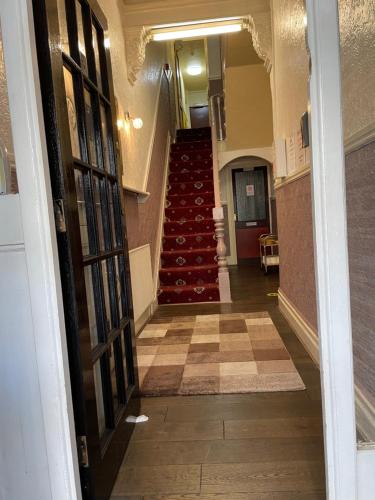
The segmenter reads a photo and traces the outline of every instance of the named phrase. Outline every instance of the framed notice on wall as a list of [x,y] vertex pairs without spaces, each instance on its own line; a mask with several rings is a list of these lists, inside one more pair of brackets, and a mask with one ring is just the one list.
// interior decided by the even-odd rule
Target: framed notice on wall
[[250,185],[246,185],[246,196],[255,196],[255,192],[254,185],[252,184]]

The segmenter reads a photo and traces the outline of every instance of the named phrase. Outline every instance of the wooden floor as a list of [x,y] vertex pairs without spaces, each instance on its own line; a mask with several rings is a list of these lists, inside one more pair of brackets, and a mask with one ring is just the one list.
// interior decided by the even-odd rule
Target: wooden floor
[[255,265],[231,268],[232,297],[234,302],[228,305],[210,304],[205,305],[163,306],[156,312],[157,317],[226,312],[247,312],[268,310],[308,389],[300,392],[146,398],[142,400],[142,412],[150,417],[149,423],[137,425],[113,492],[112,500],[324,500],[324,466],[319,373],[304,349],[278,310],[277,298],[266,296],[278,289],[278,277],[276,273],[265,277]]

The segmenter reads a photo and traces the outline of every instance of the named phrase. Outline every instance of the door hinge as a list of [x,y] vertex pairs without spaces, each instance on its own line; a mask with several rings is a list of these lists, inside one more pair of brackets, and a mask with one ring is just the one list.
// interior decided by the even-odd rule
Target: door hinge
[[78,449],[79,461],[80,466],[85,467],[89,467],[89,461],[87,445],[87,437],[85,436],[77,436]]
[[58,233],[65,233],[66,231],[65,213],[64,208],[64,204],[62,199],[55,199],[54,202],[54,209],[55,219],[56,229]]

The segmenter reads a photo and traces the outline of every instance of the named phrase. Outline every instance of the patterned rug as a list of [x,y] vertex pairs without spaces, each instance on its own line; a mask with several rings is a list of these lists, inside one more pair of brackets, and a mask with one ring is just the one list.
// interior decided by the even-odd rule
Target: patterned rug
[[276,328],[267,312],[241,314],[237,313],[178,317],[165,319],[163,323],[149,323],[144,329],[137,339],[137,352],[141,393],[146,396],[211,394],[289,391],[303,390],[305,387]]
[[201,129],[186,129],[177,131],[177,142],[171,146],[169,182],[165,213],[163,248],[161,256],[162,267],[159,274],[160,286],[158,300],[160,304],[166,304],[200,302],[214,302],[219,300],[218,277],[218,271],[214,222],[212,218],[212,210],[215,204],[214,197],[211,132],[210,127]]

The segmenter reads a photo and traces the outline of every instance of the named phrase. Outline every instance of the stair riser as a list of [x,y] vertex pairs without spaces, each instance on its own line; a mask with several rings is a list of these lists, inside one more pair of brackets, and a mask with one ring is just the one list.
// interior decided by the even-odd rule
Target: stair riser
[[169,187],[168,192],[168,196],[173,195],[179,195],[198,194],[212,192],[214,188],[212,181],[196,181],[198,182],[178,183],[172,183]]
[[197,130],[185,130],[177,131],[176,138],[177,143],[192,142],[199,141],[207,141],[211,140],[211,130],[209,129],[203,129],[199,131]]
[[194,235],[188,236],[188,235],[172,237],[168,237],[163,239],[163,251],[185,250],[189,250],[203,248],[216,248],[217,243],[214,237],[214,233],[207,235]]
[[213,220],[204,220],[199,222],[197,221],[187,221],[181,224],[176,222],[170,222],[164,224],[164,234],[171,236],[177,236],[183,234],[196,233],[200,233],[212,231],[213,232],[215,228]]
[[212,182],[213,176],[212,170],[202,170],[199,172],[194,171],[188,172],[190,171],[184,172],[174,172],[169,175],[169,182],[172,183],[196,182],[208,181]]
[[216,248],[211,251],[206,251],[191,253],[187,253],[183,251],[173,254],[168,254],[162,253],[161,262],[163,268],[170,267],[174,267],[195,266],[204,265],[217,264],[217,259]]
[[208,159],[204,160],[188,161],[187,162],[177,161],[170,160],[170,172],[179,173],[188,173],[195,170],[210,170],[212,179],[212,160]]
[[208,219],[212,219],[212,215],[213,205],[208,207],[174,208],[166,208],[165,215],[168,221],[176,221],[193,220],[198,221]]
[[220,300],[219,289],[207,289],[202,291],[201,287],[196,287],[199,292],[186,291],[183,289],[175,288],[181,292],[164,292],[159,295],[158,300],[159,304],[181,304],[185,303],[206,302],[217,302]]
[[214,205],[215,201],[214,197],[214,193],[200,193],[195,195],[183,195],[181,194],[168,196],[167,201],[167,207],[172,208],[183,208],[187,206],[195,206],[210,205]]
[[170,160],[172,161],[185,162],[198,161],[211,160],[212,162],[212,151],[210,150],[204,150],[200,151],[180,152],[171,152],[170,156]]
[[196,270],[187,272],[181,269],[178,274],[174,272],[169,272],[161,270],[159,274],[160,282],[160,286],[172,286],[193,285],[200,286],[205,283],[217,283],[218,275],[218,270],[200,270],[198,267]]
[[210,141],[196,141],[192,142],[178,143],[172,144],[171,149],[172,152],[188,152],[196,150],[206,150],[204,149],[212,150],[212,142]]

